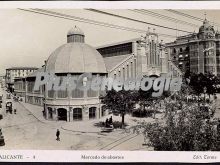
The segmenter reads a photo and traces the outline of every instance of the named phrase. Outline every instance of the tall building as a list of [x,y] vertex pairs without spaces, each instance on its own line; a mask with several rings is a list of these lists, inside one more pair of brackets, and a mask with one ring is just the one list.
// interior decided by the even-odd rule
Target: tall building
[[6,87],[9,89],[7,90],[13,91],[14,89],[14,82],[16,78],[23,78],[37,70],[39,68],[33,67],[10,67],[12,68],[7,68],[6,71],[5,79]]
[[199,28],[199,32],[183,36],[177,37],[177,38],[174,42],[168,43],[165,45],[169,48],[170,54],[170,60],[172,60],[175,64],[177,66],[185,73],[187,72],[198,73],[212,73],[215,75],[220,75],[220,36],[219,32],[214,30],[214,28],[209,22],[206,18],[203,22],[203,25]]

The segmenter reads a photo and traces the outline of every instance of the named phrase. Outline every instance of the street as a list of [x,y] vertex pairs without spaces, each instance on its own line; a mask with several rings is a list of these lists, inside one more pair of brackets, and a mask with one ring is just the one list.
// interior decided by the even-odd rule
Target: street
[[[3,114],[3,118],[0,122],[0,126],[5,140],[5,146],[1,146],[1,149],[43,149],[52,150],[50,149],[59,150],[63,149],[68,150],[137,150],[142,149],[146,150],[146,147],[142,148],[143,139],[143,135],[138,135],[131,133],[126,133],[123,131],[118,130],[110,133],[94,133],[82,132],[66,130],[61,127],[67,124],[71,126],[71,123],[63,121],[56,122],[58,121],[43,122],[37,118],[20,103],[13,101],[13,109],[16,108],[18,113],[14,114],[6,113],[5,108],[5,97],[4,97],[2,110],[0,110],[0,113]],[[61,139],[60,141],[56,141],[56,130],[59,129],[61,133],[60,137]],[[78,125],[83,124],[83,121],[78,121]]]
[[[6,113],[5,108],[6,95],[4,92],[3,106],[0,112],[3,116],[3,118],[0,122],[0,126],[5,140],[5,146],[1,146],[1,149],[28,149],[63,150],[152,150],[154,149],[142,145],[144,142],[144,137],[131,132],[125,132],[119,129],[109,133],[101,133],[100,128],[96,128],[92,125],[96,121],[90,122],[83,121],[72,122],[60,121],[48,121],[43,118],[36,117],[36,113],[32,113],[36,108],[40,109],[43,108],[34,105],[28,104],[29,111],[24,105],[27,103],[19,102],[13,102],[13,109],[17,108],[17,113],[15,114]],[[218,99],[217,103],[217,107],[215,115],[216,118],[220,118],[220,95],[217,95]],[[59,129],[61,133],[60,136],[61,140],[59,141],[56,140],[56,130]],[[151,117],[147,120],[153,120]],[[127,116],[125,120],[129,120]],[[33,108],[31,112],[31,108]]]

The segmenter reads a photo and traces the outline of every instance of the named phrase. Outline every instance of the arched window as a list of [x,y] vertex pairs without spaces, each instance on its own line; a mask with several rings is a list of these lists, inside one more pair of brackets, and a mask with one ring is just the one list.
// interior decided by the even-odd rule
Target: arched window
[[67,110],[63,108],[59,108],[58,110],[57,108],[57,115],[58,113],[57,117],[58,115],[58,120],[62,120],[67,121]]
[[123,78],[125,81],[125,68],[123,66]]
[[127,78],[131,77],[129,75],[129,65],[127,65]]
[[133,77],[133,62],[131,62],[130,65],[131,77],[132,79]]

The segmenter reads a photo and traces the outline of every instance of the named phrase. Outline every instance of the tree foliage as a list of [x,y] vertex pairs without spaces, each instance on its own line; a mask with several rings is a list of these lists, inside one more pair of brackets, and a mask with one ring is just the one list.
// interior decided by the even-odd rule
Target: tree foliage
[[[216,130],[216,126],[209,120],[204,120],[204,115],[199,109],[196,104],[191,104],[191,105],[184,106],[188,108],[184,108],[177,114],[172,112],[171,107],[172,106],[168,107],[169,111],[168,115],[164,123],[153,123],[142,125],[144,127],[138,127],[143,129],[142,132],[146,138],[149,138],[149,145],[155,148],[153,150],[162,151],[195,151],[220,150],[220,132]],[[168,106],[172,104],[166,105]]]
[[208,73],[209,74],[201,74],[203,73],[198,74],[192,73],[190,76],[190,84],[189,82],[190,88],[191,86],[195,93],[195,94],[199,96],[200,94],[204,93],[204,88],[206,88],[206,93],[210,95],[215,93],[216,91],[216,86],[218,83],[218,78],[212,74]]
[[124,115],[127,113],[131,112],[131,111],[133,108],[135,102],[134,102],[136,95],[135,97],[135,92],[131,91],[127,91],[123,89],[119,91],[115,91],[114,89],[107,91],[106,95],[102,97],[101,98],[101,103],[105,104],[106,108],[110,109],[113,113],[114,114],[121,114],[122,118],[122,125],[124,125]]

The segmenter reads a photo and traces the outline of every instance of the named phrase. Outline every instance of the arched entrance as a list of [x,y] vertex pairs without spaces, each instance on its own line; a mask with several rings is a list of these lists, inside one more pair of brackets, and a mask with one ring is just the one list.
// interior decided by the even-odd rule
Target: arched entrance
[[73,120],[82,120],[82,109],[80,108],[74,108],[73,111]]
[[58,120],[62,120],[67,121],[67,110],[63,108],[59,108],[58,110],[57,108],[58,116]]
[[89,110],[89,119],[93,119],[96,118],[96,107],[90,107]]

